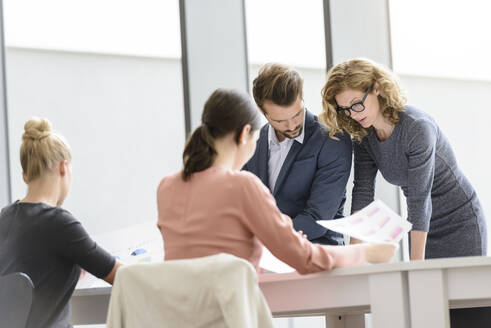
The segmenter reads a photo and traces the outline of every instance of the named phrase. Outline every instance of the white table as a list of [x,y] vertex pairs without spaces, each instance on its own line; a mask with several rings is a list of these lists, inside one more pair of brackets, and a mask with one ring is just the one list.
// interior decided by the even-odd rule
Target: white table
[[259,280],[259,284],[274,316],[326,315],[326,327],[364,327],[363,314],[371,312],[374,327],[380,327],[409,328],[409,311],[407,281],[407,274],[396,269],[398,263],[379,265],[370,265],[354,268],[342,268],[331,271],[302,276],[297,273],[262,275]]
[[491,257],[466,257],[462,258],[450,258],[411,262],[402,264],[408,275],[411,316],[412,327],[430,327],[449,328],[449,308],[463,308],[485,306],[491,306]]
[[[374,327],[388,327],[386,318],[390,318],[390,328],[409,328],[409,314],[407,282],[407,278],[405,274],[397,269],[398,263],[380,265],[368,265],[361,267],[336,269],[331,271],[301,276],[297,273],[260,275],[259,284],[275,317],[284,316],[326,315],[326,321],[330,327],[364,327],[363,313],[372,312]],[[105,322],[110,294],[110,287],[75,290],[72,299],[72,324],[96,324]]]
[[[449,328],[448,308],[458,308],[478,306],[491,306],[491,257],[469,257],[393,263],[350,268],[341,268],[330,271],[302,276],[296,273],[280,274],[267,274],[259,276],[259,284],[275,317],[282,316],[325,315],[329,327],[363,327],[361,314],[372,312],[373,328],[400,328],[418,327]],[[72,318],[74,324],[93,324],[105,322],[110,293],[110,287],[76,290],[72,298]],[[336,321],[337,316],[342,316],[341,320]]]

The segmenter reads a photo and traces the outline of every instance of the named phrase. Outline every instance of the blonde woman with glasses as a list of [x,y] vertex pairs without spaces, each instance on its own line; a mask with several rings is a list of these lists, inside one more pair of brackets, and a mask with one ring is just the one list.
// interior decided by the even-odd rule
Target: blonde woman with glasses
[[[371,61],[363,59],[356,59],[337,64],[328,72],[327,81],[322,91],[323,111],[319,119],[329,128],[331,136],[342,131],[349,133],[354,140],[354,185],[352,195],[352,212],[359,210],[374,200],[375,178],[379,170],[388,182],[401,187],[407,200],[408,219],[413,225],[413,229],[410,233],[410,256],[412,260],[433,258],[487,255],[487,229],[482,207],[474,189],[458,166],[451,146],[435,120],[431,116],[417,108],[407,105],[396,77],[391,71]],[[478,320],[479,314],[473,317]],[[454,311],[452,318],[455,323]]]

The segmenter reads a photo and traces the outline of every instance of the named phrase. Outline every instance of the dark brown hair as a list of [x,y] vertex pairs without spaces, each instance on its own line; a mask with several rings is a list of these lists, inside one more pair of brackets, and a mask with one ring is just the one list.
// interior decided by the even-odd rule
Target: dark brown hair
[[214,140],[225,136],[230,133],[234,133],[235,142],[239,143],[240,134],[245,125],[251,125],[251,132],[258,130],[261,124],[257,109],[249,95],[232,89],[216,89],[206,101],[201,119],[202,123],[191,135],[188,139],[183,154],[184,169],[182,174],[185,181],[189,180],[193,173],[203,171],[211,166],[217,154],[214,145]]
[[253,82],[253,95],[256,103],[264,113],[265,111],[263,105],[265,101],[270,101],[277,105],[284,106],[291,105],[298,97],[303,98],[303,80],[299,73],[292,68],[284,65],[274,63],[270,63],[263,66],[260,70],[258,75]]

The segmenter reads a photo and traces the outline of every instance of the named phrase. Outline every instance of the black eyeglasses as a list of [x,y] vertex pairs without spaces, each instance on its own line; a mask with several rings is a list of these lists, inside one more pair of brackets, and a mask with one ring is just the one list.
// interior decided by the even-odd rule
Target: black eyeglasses
[[361,112],[365,110],[365,107],[364,102],[372,89],[372,86],[367,89],[365,94],[361,101],[355,103],[348,107],[342,107],[338,105],[335,99],[334,100],[336,104],[336,112],[347,117],[351,117],[351,111],[356,112]]

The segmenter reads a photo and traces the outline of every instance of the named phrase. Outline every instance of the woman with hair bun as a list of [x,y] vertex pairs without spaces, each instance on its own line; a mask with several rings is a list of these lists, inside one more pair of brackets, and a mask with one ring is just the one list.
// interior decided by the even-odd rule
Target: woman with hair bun
[[343,266],[361,265],[367,261],[375,263],[391,261],[395,251],[395,245],[387,243],[346,246],[326,246],[313,244],[293,229],[291,219],[280,212],[271,193],[256,176],[248,172],[240,170],[254,153],[261,123],[258,110],[249,96],[234,90],[218,89],[209,98],[205,104],[202,116],[202,124],[190,136],[183,152],[184,167],[182,171],[163,178],[157,190],[158,212],[158,226],[163,236],[166,260],[182,259],[203,257],[223,252],[231,254],[249,261],[258,269],[263,244],[278,258],[303,274],[325,270]]
[[20,152],[23,179],[27,185],[27,193],[25,197],[3,208],[0,214],[0,276],[19,271],[25,273],[31,278],[35,287],[32,304],[26,327],[71,327],[69,320],[69,300],[81,274],[81,268],[112,284],[119,262],[97,245],[88,235],[80,223],[70,213],[61,207],[71,187],[71,150],[63,136],[52,131],[50,122],[46,119],[32,118],[25,123]]

